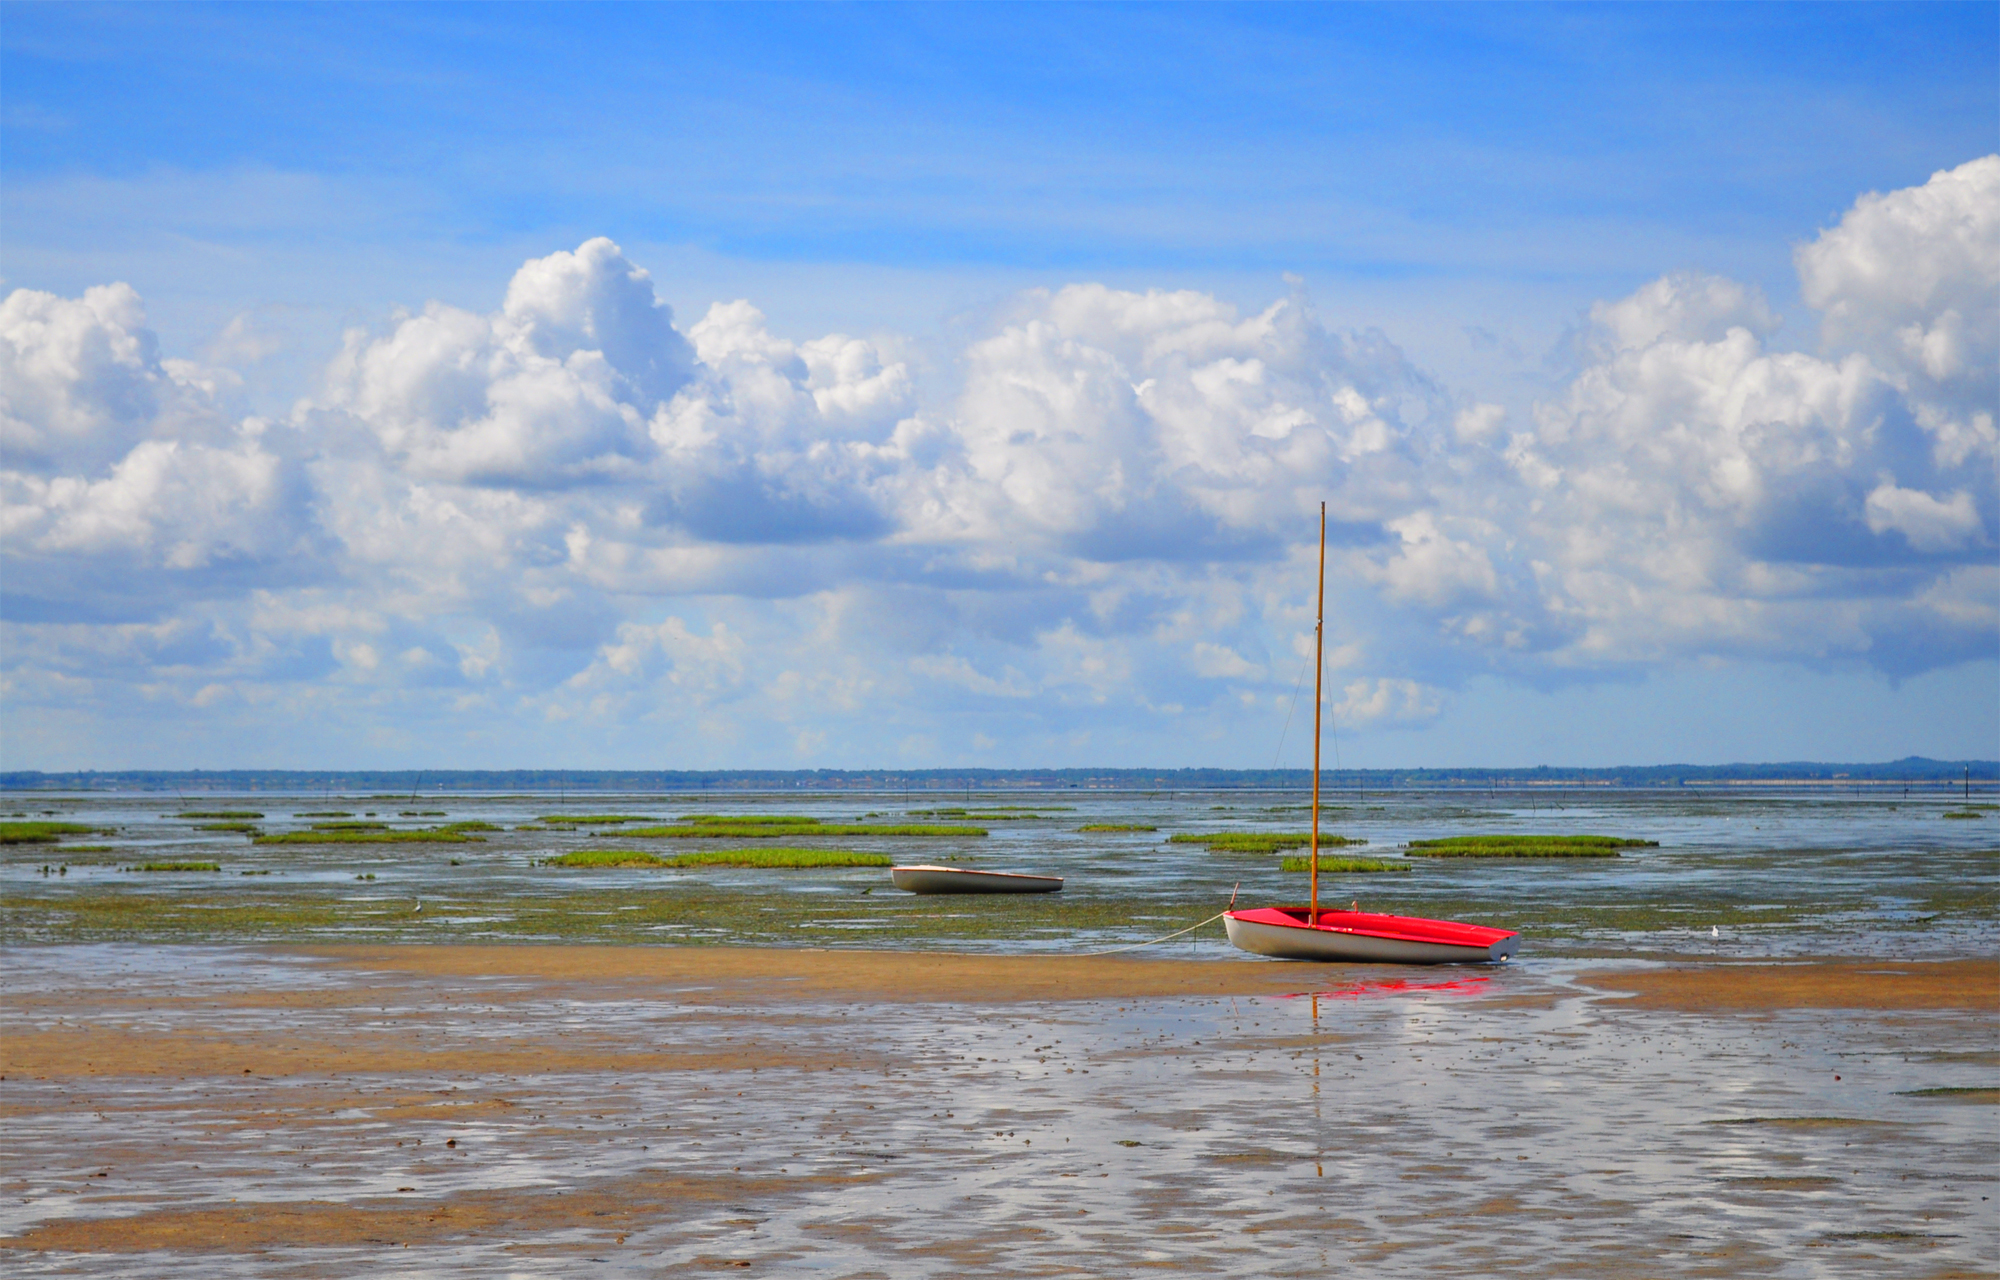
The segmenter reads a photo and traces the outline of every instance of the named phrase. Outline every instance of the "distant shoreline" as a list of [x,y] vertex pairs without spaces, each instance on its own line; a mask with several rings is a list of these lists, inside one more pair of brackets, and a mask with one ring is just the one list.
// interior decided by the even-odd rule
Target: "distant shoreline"
[[[199,792],[310,792],[314,791],[602,793],[809,792],[1095,791],[1291,791],[1310,787],[1310,769],[1128,768],[1068,768],[1060,769],[786,770],[222,770],[0,771],[0,792],[194,791]],[[2000,782],[2000,761],[1911,758],[1873,763],[1793,762],[1599,767],[1344,769],[1322,771],[1322,786],[1337,792],[1411,790],[1679,789],[1693,787],[1936,788]]]

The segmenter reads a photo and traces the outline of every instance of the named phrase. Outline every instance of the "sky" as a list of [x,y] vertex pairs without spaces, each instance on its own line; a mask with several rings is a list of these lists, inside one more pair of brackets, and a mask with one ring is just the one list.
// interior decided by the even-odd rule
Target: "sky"
[[1327,503],[1327,755],[1349,767],[1585,765],[2000,756],[2000,9],[1994,6],[6,5],[0,34],[0,767],[21,768],[1300,766],[1309,762],[1317,511]]

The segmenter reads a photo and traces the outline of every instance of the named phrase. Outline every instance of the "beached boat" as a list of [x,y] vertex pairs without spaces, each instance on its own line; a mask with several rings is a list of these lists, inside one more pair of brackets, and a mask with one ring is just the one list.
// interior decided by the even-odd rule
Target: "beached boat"
[[1354,911],[1330,910],[1314,913],[1306,905],[1233,911],[1224,916],[1230,942],[1248,952],[1283,959],[1433,964],[1499,961],[1512,955],[1520,937],[1512,931],[1455,922]]
[[1060,891],[1064,883],[1062,878],[1015,873],[986,871],[938,865],[908,865],[891,867],[892,881],[897,888],[920,894],[1042,893]]
[[1520,936],[1512,931],[1465,923],[1346,910],[1322,910],[1319,906],[1319,831],[1321,768],[1321,709],[1323,705],[1326,509],[1321,505],[1313,756],[1312,826],[1307,864],[1310,872],[1310,902],[1303,906],[1280,906],[1226,911],[1223,918],[1230,943],[1254,954],[1289,960],[1344,961],[1430,964],[1501,961],[1515,952]]

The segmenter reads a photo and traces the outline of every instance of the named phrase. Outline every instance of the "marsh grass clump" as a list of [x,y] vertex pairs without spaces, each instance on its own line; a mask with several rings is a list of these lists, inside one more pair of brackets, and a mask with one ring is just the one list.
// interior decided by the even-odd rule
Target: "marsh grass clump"
[[1788,1117],[1758,1116],[1752,1117],[1719,1119],[1703,1121],[1704,1125],[1729,1126],[1771,1126],[1800,1129],[1886,1127],[1897,1123],[1890,1121],[1829,1116],[1802,1116]]
[[1134,832],[1145,833],[1158,831],[1155,825],[1104,823],[1094,823],[1080,826],[1077,830],[1081,832]]
[[820,836],[841,839],[857,836],[949,837],[983,837],[989,833],[984,829],[970,826],[916,824],[853,824],[831,823],[816,820],[703,819],[666,826],[627,829],[617,833],[624,838],[698,838],[769,839]]
[[196,825],[194,829],[199,831],[233,833],[252,835],[258,834],[260,829],[252,822],[221,822]]
[[261,812],[246,810],[191,810],[178,813],[172,816],[182,819],[222,819],[235,820],[248,819],[253,820],[262,819],[266,816]]
[[450,832],[494,832],[505,831],[504,827],[482,820],[466,820],[450,823],[435,829]]
[[[1308,832],[1286,833],[1252,832],[1219,832],[1215,833],[1179,833],[1169,837],[1169,843],[1202,844],[1211,852],[1257,854],[1265,854],[1312,845],[1312,835]],[[1368,844],[1366,839],[1321,833],[1318,842],[1321,848]]]
[[138,865],[133,869],[139,872],[217,872],[221,870],[220,864],[213,862],[191,861],[156,861]]
[[1541,858],[1614,858],[1620,856],[1619,849],[1635,847],[1657,847],[1658,841],[1593,835],[1564,836],[1524,834],[1459,836],[1409,841],[1407,856],[1522,859]]
[[351,818],[356,815],[349,811],[322,810],[324,811],[298,811],[293,815],[297,818]]
[[685,853],[668,860],[668,865],[678,867],[727,866],[786,869],[887,866],[893,862],[887,855],[845,850],[791,848],[759,848],[734,850],[710,850]]
[[797,869],[833,867],[886,866],[892,862],[886,855],[831,849],[761,848],[751,849],[698,851],[666,857],[640,850],[580,850],[541,860],[544,866],[576,868],[686,868],[706,866],[724,866],[775,869]]
[[1945,819],[1963,820],[1968,819],[1978,819],[1986,816],[1982,811],[1975,809],[1961,809],[1943,812],[1941,817]]
[[[1373,859],[1337,857],[1331,858],[1321,857],[1318,866],[1321,873],[1409,873],[1412,869],[1410,864]],[[1308,855],[1283,858],[1280,870],[1287,872],[1305,872],[1310,870],[1311,859]]]
[[1045,818],[1059,812],[1074,812],[1074,806],[993,806],[984,808],[946,807],[905,811],[909,817],[941,817],[1001,821],[1030,820]]
[[448,816],[448,811],[422,811],[404,810],[399,812],[398,816],[407,817],[441,817]]
[[109,829],[74,823],[37,821],[0,821],[0,845],[32,843],[55,843],[61,836],[74,835],[111,834]]
[[550,826],[595,825],[615,825],[633,822],[652,821],[649,817],[641,815],[596,814],[592,815],[544,815],[537,820]]
[[381,830],[326,830],[316,828],[310,831],[285,833],[253,837],[253,842],[262,845],[287,844],[442,843],[483,842],[483,836],[448,830],[391,831]]
[[668,860],[656,854],[644,851],[603,849],[574,851],[542,860],[541,865],[558,867],[581,868],[659,867],[668,865]]
[[1915,1097],[1944,1097],[1987,1102],[2000,1102],[2000,1086],[1944,1086],[1897,1092],[1896,1096]]

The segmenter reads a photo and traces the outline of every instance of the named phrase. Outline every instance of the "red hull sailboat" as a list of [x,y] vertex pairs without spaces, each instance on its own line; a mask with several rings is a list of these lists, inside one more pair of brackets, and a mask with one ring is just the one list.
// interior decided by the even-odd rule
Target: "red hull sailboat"
[[1520,936],[1512,931],[1465,923],[1346,910],[1319,909],[1319,843],[1321,716],[1324,664],[1324,577],[1326,534],[1326,504],[1321,504],[1318,604],[1316,627],[1317,665],[1315,687],[1312,819],[1309,905],[1283,906],[1226,911],[1223,918],[1230,943],[1252,953],[1280,959],[1404,963],[1455,963],[1501,961],[1515,952]]

